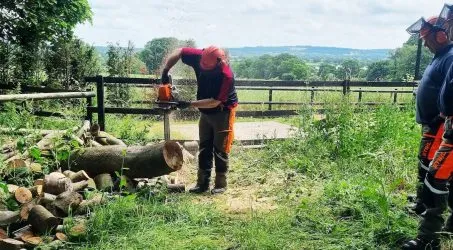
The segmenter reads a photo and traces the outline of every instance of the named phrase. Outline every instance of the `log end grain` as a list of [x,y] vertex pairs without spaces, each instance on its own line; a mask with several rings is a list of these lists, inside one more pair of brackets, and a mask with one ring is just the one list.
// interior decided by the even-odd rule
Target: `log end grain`
[[170,168],[176,171],[181,169],[184,163],[182,150],[178,143],[173,141],[167,141],[164,146],[163,149],[163,154],[165,161]]

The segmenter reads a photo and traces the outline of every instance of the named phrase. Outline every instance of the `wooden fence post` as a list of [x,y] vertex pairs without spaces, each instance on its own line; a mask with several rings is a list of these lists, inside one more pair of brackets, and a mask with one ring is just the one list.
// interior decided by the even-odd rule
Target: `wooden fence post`
[[92,99],[92,97],[87,97],[87,108],[86,113],[87,111],[86,120],[87,120],[91,121],[90,122],[91,125],[93,119],[93,115],[90,109],[89,108],[90,106],[91,108],[93,104]]
[[310,90],[311,94],[310,99],[310,103],[313,104],[314,103],[314,99],[315,91],[314,93],[314,88],[313,86],[311,92]]
[[358,102],[361,102],[362,100],[362,90],[363,89],[359,88],[359,92],[357,93],[359,93],[358,98]]
[[271,89],[269,89],[269,96],[268,100],[269,98],[268,110],[272,110],[272,106],[273,94],[273,90]]
[[394,99],[393,97],[393,103],[395,103],[396,105],[397,101],[397,94],[399,93],[395,92],[399,90],[397,89],[395,89],[394,96],[393,95]]
[[350,80],[344,80],[342,84],[343,90],[343,95],[347,95],[350,91]]
[[104,80],[103,76],[99,75],[98,75],[96,80],[97,96],[98,119],[98,122],[100,126],[100,130],[103,131],[105,131],[105,115],[104,96]]

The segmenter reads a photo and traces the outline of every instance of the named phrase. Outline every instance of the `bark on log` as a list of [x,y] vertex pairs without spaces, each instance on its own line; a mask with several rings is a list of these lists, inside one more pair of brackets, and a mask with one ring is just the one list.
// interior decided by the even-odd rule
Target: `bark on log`
[[87,180],[88,184],[88,187],[87,188],[91,191],[95,190],[97,189],[96,184],[94,180],[94,179],[91,178]]
[[[125,146],[107,146],[95,148],[87,148],[73,152],[71,156],[70,168],[76,170],[85,170],[89,176],[95,176],[104,173],[113,173],[116,171],[120,172],[122,167],[129,169],[124,169],[123,174],[131,178],[150,178],[167,174],[179,170],[183,165],[183,157],[182,150],[176,142],[170,141],[157,144],[144,146],[123,147]],[[67,164],[62,164],[66,166]]]
[[5,161],[5,163],[8,167],[9,169],[20,168],[24,168],[28,167],[27,162],[22,159],[18,156],[14,156]]
[[51,205],[58,209],[56,210],[66,215],[70,214],[71,211],[75,211],[79,206],[83,199],[81,195],[78,193],[70,191],[67,191],[57,196],[56,200]]
[[105,174],[100,174],[95,177],[94,178],[94,182],[96,183],[96,187],[98,190],[105,191],[110,191],[113,187],[113,181],[111,175],[109,174],[103,173]]
[[12,234],[16,240],[22,240],[30,237],[34,237],[34,235],[32,231],[31,225],[28,225],[18,229],[12,233]]
[[88,145],[92,147],[101,147],[103,146],[99,143],[93,140],[89,141]]
[[37,179],[35,180],[33,185],[36,186],[40,185],[43,186],[44,184],[44,179]]
[[33,230],[34,230],[39,233],[42,234],[53,231],[60,224],[60,220],[50,213],[47,209],[40,205],[35,205],[31,210],[29,216],[29,222],[32,226]]
[[24,248],[25,244],[24,242],[13,239],[7,238],[9,239],[4,239],[0,241],[0,249],[5,250],[19,250],[23,248]]
[[76,214],[82,215],[87,213],[96,206],[104,203],[107,201],[103,195],[101,194],[95,194],[94,196],[87,200],[83,200],[80,204],[77,210],[76,209]]
[[57,195],[66,191],[71,191],[72,189],[71,180],[65,176],[61,173],[57,172],[53,172],[48,175],[45,176],[43,190],[44,192]]
[[68,170],[67,170],[63,172],[64,175],[70,179],[73,183],[87,180],[90,178],[87,173],[83,170],[81,170],[75,173],[75,172]]
[[84,120],[80,129],[77,131],[76,135],[79,139],[80,138],[90,129],[90,121],[86,120]]
[[97,136],[96,134],[94,137],[95,141],[101,144],[102,145],[119,145],[126,146],[126,144],[121,140],[103,131],[100,131]]
[[66,131],[57,131],[48,134],[45,136],[36,144],[39,149],[42,150],[49,150],[53,148],[55,140],[57,140],[57,138],[62,136],[65,132]]
[[76,192],[76,191],[80,191],[88,187],[88,183],[89,184],[87,180],[82,181],[78,182],[72,184],[73,188],[71,189]]
[[0,226],[3,226],[11,224],[17,222],[20,218],[19,211],[0,211]]
[[44,205],[49,204],[56,200],[56,197],[58,196],[51,194],[47,193],[43,193],[42,197],[38,199],[38,204]]
[[20,204],[24,204],[29,202],[31,201],[33,197],[32,193],[28,189],[23,187],[19,187],[15,192],[15,198]]
[[183,184],[168,184],[167,186],[168,192],[173,193],[181,193],[185,192],[185,185]]

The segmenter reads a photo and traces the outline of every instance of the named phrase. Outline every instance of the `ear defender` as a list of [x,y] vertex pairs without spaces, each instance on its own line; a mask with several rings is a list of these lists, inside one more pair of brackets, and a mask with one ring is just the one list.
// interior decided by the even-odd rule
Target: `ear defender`
[[442,30],[441,31],[437,31],[436,34],[436,42],[440,44],[443,44],[447,42],[448,41],[448,37],[446,32]]

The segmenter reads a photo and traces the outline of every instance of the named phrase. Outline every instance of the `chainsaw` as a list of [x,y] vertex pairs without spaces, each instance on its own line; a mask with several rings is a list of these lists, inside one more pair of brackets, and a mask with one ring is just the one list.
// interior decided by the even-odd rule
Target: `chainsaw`
[[158,87],[157,101],[156,99],[155,103],[161,108],[170,109],[176,109],[177,106],[179,102],[177,101],[175,97],[176,87],[171,85],[172,84],[163,84]]

